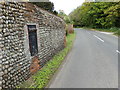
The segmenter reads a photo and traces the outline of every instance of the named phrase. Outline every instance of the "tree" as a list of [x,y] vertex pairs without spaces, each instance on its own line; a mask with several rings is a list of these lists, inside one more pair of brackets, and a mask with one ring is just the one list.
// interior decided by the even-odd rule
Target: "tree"
[[58,15],[58,13],[55,9],[53,12],[53,14]]
[[63,10],[59,10],[58,16],[62,18],[63,20],[65,16],[67,16],[64,12]]
[[106,14],[107,14],[106,21],[107,22],[109,22],[106,24],[111,25],[116,27],[120,27],[120,2],[117,3],[117,2],[113,4],[114,5],[108,8],[108,9],[103,12]]
[[30,2],[33,4],[37,5],[37,6],[46,10],[54,14],[57,14],[57,11],[54,11],[54,4],[48,0],[46,1],[48,2]]
[[73,23],[68,15],[65,14],[63,10],[59,10],[58,16],[62,18],[66,23],[67,24],[73,24]]
[[89,2],[91,3],[87,2],[85,3],[83,3],[83,5],[74,10],[70,15],[69,14],[70,19],[74,21],[74,25],[84,26],[88,27],[99,28],[105,28],[116,27],[120,27],[120,2]]

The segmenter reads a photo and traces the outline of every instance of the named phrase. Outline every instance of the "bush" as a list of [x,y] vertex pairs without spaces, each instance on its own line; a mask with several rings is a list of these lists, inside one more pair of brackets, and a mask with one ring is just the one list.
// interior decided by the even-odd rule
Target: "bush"
[[120,36],[120,28],[113,34]]

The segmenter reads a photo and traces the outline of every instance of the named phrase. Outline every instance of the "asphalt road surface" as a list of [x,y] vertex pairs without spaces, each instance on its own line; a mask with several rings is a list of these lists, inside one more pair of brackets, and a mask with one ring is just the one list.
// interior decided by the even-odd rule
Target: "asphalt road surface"
[[118,88],[118,54],[120,54],[119,50],[118,49],[118,37],[114,36],[109,33],[100,32],[81,29],[75,29],[76,33],[77,33],[75,42],[74,43],[72,51],[71,51],[66,59],[66,62],[65,62],[60,70],[54,78],[50,84],[49,88]]

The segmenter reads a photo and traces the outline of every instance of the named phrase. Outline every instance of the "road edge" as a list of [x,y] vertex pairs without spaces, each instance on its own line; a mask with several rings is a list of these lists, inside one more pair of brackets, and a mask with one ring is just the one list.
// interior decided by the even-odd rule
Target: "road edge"
[[[96,29],[93,29],[93,28],[80,28],[80,29],[86,29],[86,30],[97,31],[97,32],[107,32],[107,31],[100,31]],[[114,34],[114,32],[112,32],[113,34],[109,34],[115,37],[118,38],[119,36]],[[111,32],[110,32],[111,33]]]

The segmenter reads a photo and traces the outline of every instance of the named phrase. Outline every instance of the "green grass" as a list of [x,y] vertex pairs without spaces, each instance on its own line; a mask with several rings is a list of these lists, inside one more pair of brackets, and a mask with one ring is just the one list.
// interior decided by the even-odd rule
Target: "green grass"
[[109,32],[113,32],[114,34],[115,35],[120,36],[120,28],[112,27],[114,28],[106,29],[95,29],[99,31]]
[[96,29],[100,31],[111,32],[115,32],[119,29],[115,27],[108,29]]
[[[92,30],[94,30],[106,32],[113,32],[114,34],[115,35],[120,36],[120,28],[114,27],[106,29],[102,29],[98,28]],[[82,27],[85,29],[91,29],[93,28]]]
[[18,86],[20,87],[17,88],[43,88],[47,85],[49,81],[52,77],[61,64],[62,62],[65,58],[71,48],[72,48],[73,42],[75,38],[75,33],[73,34],[69,34],[66,39],[67,43],[66,49],[65,47],[61,52],[60,52],[57,54],[48,62],[47,63],[43,68],[34,75],[28,80],[22,84]]

